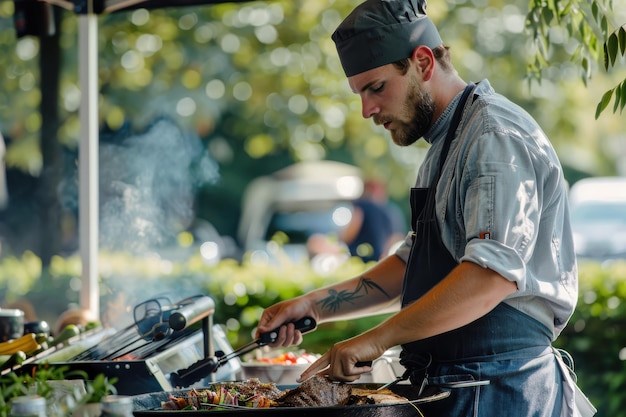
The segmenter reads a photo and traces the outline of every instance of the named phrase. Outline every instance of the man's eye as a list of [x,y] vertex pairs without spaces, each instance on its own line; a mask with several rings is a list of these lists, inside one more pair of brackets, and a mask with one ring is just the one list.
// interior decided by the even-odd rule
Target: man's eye
[[384,83],[382,83],[380,84],[372,87],[372,91],[376,93],[382,92],[384,89]]

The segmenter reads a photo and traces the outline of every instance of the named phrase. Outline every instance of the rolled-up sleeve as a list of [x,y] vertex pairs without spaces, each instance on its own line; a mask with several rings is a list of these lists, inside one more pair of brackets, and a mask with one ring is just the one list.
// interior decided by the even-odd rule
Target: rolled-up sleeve
[[[576,301],[576,263],[572,248],[565,187],[560,165],[542,131],[520,133],[515,130],[511,131],[495,129],[483,134],[466,151],[465,164],[457,195],[448,195],[448,206],[461,207],[462,213],[446,214],[457,218],[459,229],[464,231],[451,246],[457,248],[457,260],[472,262],[495,271],[518,286],[518,291],[507,299],[510,304],[537,318],[558,333],[571,314]],[[454,240],[450,223],[446,221],[447,236]]]
[[[539,195],[544,179],[540,177],[548,169],[540,167],[550,162],[543,159],[537,149],[529,149],[529,145],[519,137],[509,132],[487,133],[473,144],[468,160],[473,161],[464,174],[465,194],[462,199],[466,246],[461,260],[471,261],[499,272],[502,276],[516,283],[520,291],[524,291],[527,285],[525,265],[532,255],[538,236],[542,200]],[[488,153],[490,158],[480,158]]]

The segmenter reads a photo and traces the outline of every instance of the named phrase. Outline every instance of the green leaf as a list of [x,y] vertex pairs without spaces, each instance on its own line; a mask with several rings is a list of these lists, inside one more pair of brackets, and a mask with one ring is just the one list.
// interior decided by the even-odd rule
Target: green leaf
[[596,2],[593,2],[592,5],[592,14],[595,21],[598,21],[598,10],[599,12],[598,6]]
[[583,49],[582,45],[578,45],[575,50],[572,54],[571,59],[572,62],[576,62],[576,61],[585,59],[586,58],[582,57]]
[[552,11],[549,8],[545,7],[542,10],[542,17],[545,23],[548,27],[552,20],[554,15]]
[[626,79],[622,82],[621,89],[621,95],[620,114],[621,114],[623,110],[626,105]]
[[609,56],[607,43],[605,43],[603,47],[603,60],[605,72],[609,70]]
[[578,24],[578,37],[581,39],[586,39],[587,29],[588,28],[584,21],[580,21]]
[[560,0],[554,0],[554,6],[555,14],[555,18],[558,24],[561,25],[561,19],[560,21],[561,14],[559,11],[559,4]]
[[600,102],[598,103],[596,111],[595,117],[597,120],[601,113],[605,110],[609,103],[612,97],[614,90],[615,89],[612,89],[606,92],[605,92]]
[[592,77],[591,76],[590,64],[587,58],[583,58],[581,62],[582,70],[582,80],[585,85],[587,85],[587,80]]
[[618,30],[618,38],[620,47],[621,55],[625,55],[626,53],[626,25],[622,25]]
[[[571,23],[572,19],[571,18],[572,11],[572,7],[571,3],[569,3],[563,7],[559,14],[562,18],[562,20],[564,19],[567,24]],[[563,21],[561,21],[561,25],[564,25]]]
[[615,99],[614,104],[613,113],[616,113],[621,101],[623,100],[622,95],[622,87],[621,89],[619,84],[615,89]]
[[618,38],[615,32],[609,36],[609,37],[607,41],[608,57],[609,56],[611,66],[614,66],[617,55],[618,47]]

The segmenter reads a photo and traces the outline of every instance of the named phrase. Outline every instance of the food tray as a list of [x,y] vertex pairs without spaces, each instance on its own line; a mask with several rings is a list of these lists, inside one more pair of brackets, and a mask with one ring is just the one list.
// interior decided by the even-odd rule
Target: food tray
[[244,379],[257,378],[262,381],[266,381],[273,382],[279,385],[288,385],[295,384],[299,376],[312,364],[273,364],[250,362],[243,362],[241,365]]

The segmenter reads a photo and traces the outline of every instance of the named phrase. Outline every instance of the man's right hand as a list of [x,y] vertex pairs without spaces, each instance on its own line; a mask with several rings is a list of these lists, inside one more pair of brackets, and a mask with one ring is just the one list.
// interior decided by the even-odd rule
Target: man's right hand
[[309,302],[305,296],[301,296],[293,299],[280,302],[271,306],[264,310],[258,324],[256,335],[257,339],[261,333],[265,333],[275,329],[280,328],[278,336],[275,343],[268,345],[272,347],[285,347],[293,345],[299,345],[303,340],[301,332],[295,329],[293,322],[308,316],[319,322],[319,315],[317,309]]

